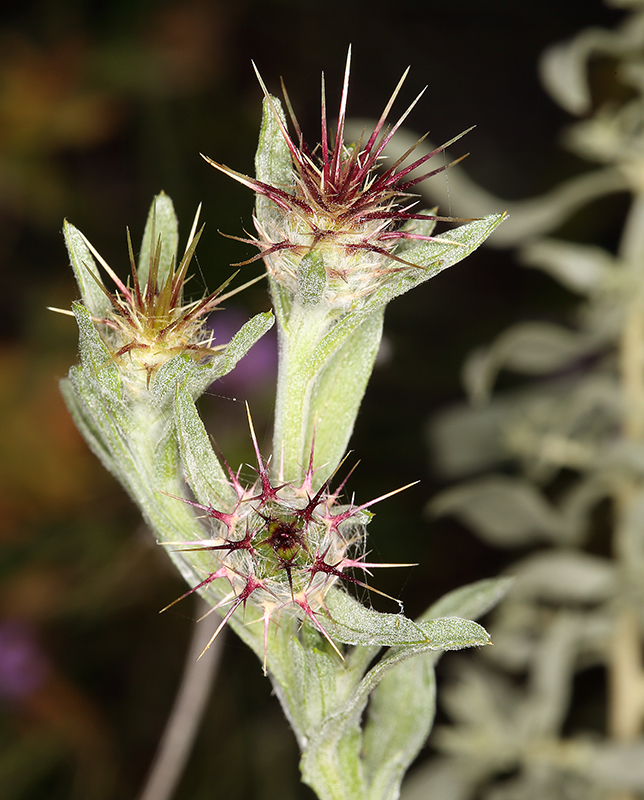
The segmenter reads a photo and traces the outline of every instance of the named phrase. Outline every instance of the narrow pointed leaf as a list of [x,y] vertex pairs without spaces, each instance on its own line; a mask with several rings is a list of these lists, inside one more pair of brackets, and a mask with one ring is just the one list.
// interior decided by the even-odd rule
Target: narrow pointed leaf
[[454,617],[416,623],[401,614],[388,614],[374,611],[365,607],[345,593],[338,590],[331,590],[327,596],[327,605],[331,620],[320,617],[320,622],[333,639],[346,644],[391,646],[406,645],[413,645],[414,652],[422,652],[426,650],[445,650],[485,644],[489,644],[489,636],[481,626],[469,620],[465,620]]
[[264,98],[262,109],[262,120],[258,145],[255,157],[255,168],[257,179],[267,184],[277,186],[286,190],[293,184],[293,172],[290,152],[279,125],[276,117],[276,113],[286,129],[287,123],[281,104],[278,98],[272,96]]
[[[290,152],[276,118],[276,113],[286,128],[286,119],[279,100],[272,96],[263,100],[263,113],[258,146],[255,158],[255,172],[258,180],[289,192],[293,186],[293,171]],[[256,195],[256,206],[258,218],[263,224],[271,219],[270,209],[273,202],[260,195]]]
[[325,368],[315,383],[312,394],[311,407],[317,409],[317,414],[309,420],[309,428],[306,441],[312,441],[314,434],[316,463],[329,465],[327,469],[322,469],[316,478],[321,482],[341,460],[346,450],[354,426],[357,413],[369,380],[382,338],[383,308],[365,317],[328,359]]
[[84,305],[88,308],[92,316],[102,320],[106,317],[111,306],[110,300],[101,287],[103,282],[94,259],[80,231],[65,220],[63,230],[65,240],[74,274],[79,287]]
[[153,201],[147,219],[142,242],[137,271],[140,285],[142,289],[147,285],[150,267],[150,259],[154,257],[159,239],[161,243],[161,253],[157,278],[157,287],[161,287],[165,284],[172,264],[176,262],[178,250],[178,224],[172,201],[165,193],[161,192]]
[[214,452],[208,436],[190,395],[183,386],[178,385],[175,404],[177,433],[181,457],[188,481],[198,502],[205,505],[223,502],[225,507],[235,500],[226,475]]
[[403,662],[386,674],[371,695],[363,738],[363,761],[367,784],[369,800],[397,800],[402,780],[407,770],[424,745],[432,727],[435,711],[435,699],[434,654],[423,654]]
[[430,503],[431,513],[438,515],[453,514],[470,525],[488,541],[496,545],[523,545],[537,541],[568,541],[576,535],[575,527],[546,498],[533,483],[521,478],[498,475],[492,475],[459,485],[442,493]]
[[205,363],[198,363],[189,355],[184,354],[175,357],[159,368],[153,380],[152,387],[156,403],[163,405],[173,402],[177,384],[183,385],[194,399],[198,398],[212,382],[229,373],[252,346],[273,324],[274,318],[271,312],[263,312],[250,319],[233,338],[224,352],[215,354]]
[[94,421],[88,413],[71,380],[67,378],[61,380],[59,385],[61,393],[76,425],[89,447],[109,472],[114,475],[118,474],[117,466],[96,425]]
[[219,378],[231,371],[239,361],[250,349],[274,324],[274,317],[271,311],[259,313],[246,322],[230,342],[222,357],[216,361],[215,372],[215,377]]
[[417,265],[418,269],[409,268],[402,270],[385,283],[383,287],[375,293],[372,303],[384,304],[437,275],[441,272],[466,258],[485,241],[507,216],[506,212],[488,216],[438,235],[435,241],[418,244],[405,250],[403,256],[405,261]]
[[98,333],[87,308],[79,303],[73,303],[73,309],[79,329],[79,346],[81,362],[84,368],[88,370],[102,388],[116,397],[120,397],[121,383],[118,371],[110,352]]

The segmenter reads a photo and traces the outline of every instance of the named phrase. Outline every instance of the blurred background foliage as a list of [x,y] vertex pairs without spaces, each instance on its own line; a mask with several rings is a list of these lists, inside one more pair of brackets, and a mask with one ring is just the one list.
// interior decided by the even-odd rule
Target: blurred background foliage
[[[199,201],[207,227],[199,247],[195,292],[218,285],[251,250],[216,233],[241,234],[252,226],[252,196],[205,165],[199,151],[242,172],[251,173],[262,99],[250,62],[253,58],[273,92],[282,74],[308,140],[316,139],[319,123],[319,73],[325,69],[331,109],[337,101],[347,45],[354,44],[349,113],[359,118],[378,114],[407,64],[413,65],[404,94],[410,101],[426,82],[430,87],[408,123],[440,143],[475,123],[462,148],[473,152],[464,167],[475,181],[503,198],[536,196],[588,166],[558,146],[557,137],[568,117],[538,86],[536,58],[545,47],[593,24],[612,27],[624,14],[595,0],[481,0],[353,3],[280,0],[126,0],[44,0],[14,4],[0,19],[0,454],[0,782],[3,798],[104,800],[138,796],[178,685],[195,612],[187,603],[160,617],[157,612],[183,589],[143,528],[134,507],[80,440],[58,394],[57,382],[77,357],[74,323],[44,310],[49,305],[67,308],[77,296],[60,233],[64,216],[80,228],[121,276],[126,270],[125,225],[139,242],[149,202],[161,188],[173,198],[185,236]],[[450,589],[497,573],[514,557],[478,539],[453,519],[424,519],[423,507],[441,484],[430,468],[420,432],[428,412],[460,397],[459,370],[467,351],[520,319],[563,320],[575,297],[538,271],[520,269],[506,252],[487,250],[393,304],[386,319],[387,344],[360,414],[352,449],[360,463],[350,485],[362,501],[421,477],[421,484],[381,505],[370,527],[373,559],[419,562],[420,567],[379,576],[378,587],[403,599],[412,616]],[[296,746],[252,654],[229,636],[211,702],[177,798],[311,798],[299,783]],[[251,459],[242,400],[249,400],[258,430],[269,443],[274,355],[269,346],[206,397],[202,407],[216,441],[232,465]],[[612,196],[585,209],[566,224],[567,237],[612,247],[628,202]],[[221,338],[250,314],[269,307],[265,287],[259,285],[240,297],[212,323]],[[611,71],[599,63],[591,76],[597,93],[612,91]],[[245,279],[260,273],[253,264],[241,272]],[[465,655],[445,657],[442,669]]]

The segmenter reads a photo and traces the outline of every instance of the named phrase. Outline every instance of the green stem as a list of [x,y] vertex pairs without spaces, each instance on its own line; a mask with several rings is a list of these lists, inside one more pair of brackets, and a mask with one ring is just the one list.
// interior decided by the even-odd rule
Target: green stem
[[274,430],[274,468],[283,480],[297,482],[301,480],[309,461],[312,442],[307,432],[313,428],[311,417],[316,411],[311,405],[311,398],[320,373],[312,368],[311,357],[316,347],[330,328],[332,321],[328,308],[320,306],[304,306],[298,302],[293,302],[286,327],[281,319],[278,330],[279,340],[279,361]]
[[279,480],[300,482],[311,457],[311,449],[315,441],[313,464],[315,472],[312,488],[319,488],[336,469],[346,450],[376,357],[381,339],[384,306],[368,314],[348,314],[342,316],[325,306],[294,302],[286,315],[283,308],[276,307],[280,345],[280,352],[274,438],[274,469]]
[[[176,499],[185,496],[185,483],[179,460],[176,436],[168,430],[167,409],[162,412],[155,408],[151,400],[141,398],[140,402],[133,403],[131,411],[131,425],[128,432],[128,442],[136,467],[127,473],[128,485],[131,493],[140,507],[149,526],[162,542],[184,542],[204,533],[190,506]],[[204,572],[212,571],[213,554],[203,551],[181,552],[168,548],[168,554],[186,581],[192,586],[202,580]]]

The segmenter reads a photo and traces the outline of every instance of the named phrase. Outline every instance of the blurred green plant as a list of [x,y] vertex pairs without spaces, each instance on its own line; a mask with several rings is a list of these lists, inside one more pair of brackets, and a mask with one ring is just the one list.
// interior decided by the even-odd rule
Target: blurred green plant
[[[411,186],[447,168],[442,166],[417,179],[406,176],[444,146],[403,166],[411,151],[383,172],[378,170],[382,153],[416,101],[389,131],[384,125],[404,76],[368,140],[346,145],[344,131],[350,62],[348,58],[335,141],[329,142],[323,84],[322,144],[308,150],[286,97],[296,135],[292,139],[279,101],[265,90],[264,113],[253,179],[211,162],[256,192],[256,243],[267,268],[280,344],[273,460],[262,457],[249,416],[258,479],[248,482],[214,451],[194,403],[215,380],[227,374],[274,322],[272,312],[257,314],[226,345],[215,345],[205,319],[230,293],[189,300],[184,295],[187,272],[201,232],[193,225],[183,257],[178,258],[178,227],[171,200],[162,193],[152,203],[137,264],[128,234],[131,277],[125,284],[77,229],[65,222],[65,238],[83,302],[73,304],[80,333],[80,363],[60,385],[75,422],[94,452],[127,491],[191,588],[182,597],[197,592],[225,616],[206,646],[206,650],[227,622],[261,659],[300,745],[302,777],[323,800],[395,800],[404,773],[426,740],[434,713],[434,665],[441,651],[490,643],[486,631],[470,619],[484,613],[508,589],[506,579],[489,580],[455,591],[432,605],[418,620],[370,609],[341,588],[342,581],[366,588],[370,569],[382,565],[366,562],[365,541],[371,506],[389,495],[361,504],[339,501],[347,478],[334,490],[330,485],[340,467],[381,339],[386,303],[466,257],[490,235],[506,215],[496,214],[434,236],[435,213],[413,211],[407,200]],[[116,288],[106,289],[102,274],[107,274]]]
[[[644,792],[644,668],[642,657],[644,618],[644,158],[644,10],[641,2],[629,2],[632,12],[617,30],[590,29],[544,53],[540,70],[545,87],[565,109],[584,118],[566,131],[565,142],[575,153],[601,166],[538,199],[517,203],[518,220],[503,231],[505,245],[518,244],[520,262],[543,270],[581,298],[576,313],[568,326],[542,322],[517,323],[500,335],[492,345],[475,350],[464,366],[463,379],[473,406],[453,408],[432,422],[429,435],[437,466],[445,477],[474,476],[438,495],[429,506],[432,514],[454,514],[493,546],[534,549],[510,570],[517,581],[495,614],[491,629],[496,647],[457,668],[458,676],[441,696],[452,722],[437,729],[432,741],[441,754],[415,775],[404,793],[405,800],[431,796],[447,800],[484,797],[504,800],[542,797],[634,800]],[[630,192],[630,207],[614,252],[592,242],[579,243],[545,235],[595,198],[618,191]],[[595,715],[580,713],[574,690],[580,673],[592,669],[602,673],[606,688],[596,699]],[[612,93],[599,104],[594,99],[591,65],[611,76]],[[531,378],[519,387],[492,395],[497,376],[505,369]],[[504,471],[485,474],[493,466]]]

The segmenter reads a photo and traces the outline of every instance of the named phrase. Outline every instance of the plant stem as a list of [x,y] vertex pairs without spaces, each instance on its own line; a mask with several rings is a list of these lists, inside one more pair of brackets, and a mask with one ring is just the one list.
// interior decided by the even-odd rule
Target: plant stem
[[[185,667],[180,686],[149,774],[139,800],[170,800],[179,782],[192,749],[193,743],[201,722],[220,660],[225,631],[221,633],[209,649],[200,656],[222,619],[218,614],[212,613],[199,624],[195,623],[191,642],[186,658]],[[210,607],[201,600],[197,606],[204,612]]]
[[279,364],[275,416],[274,439],[275,469],[282,480],[296,482],[301,480],[309,460],[312,443],[307,437],[310,416],[317,411],[311,408],[311,399],[319,374],[311,362],[312,353],[329,329],[331,321],[328,309],[321,306],[304,306],[295,300],[289,313],[288,328],[281,323],[278,328],[279,342]]

